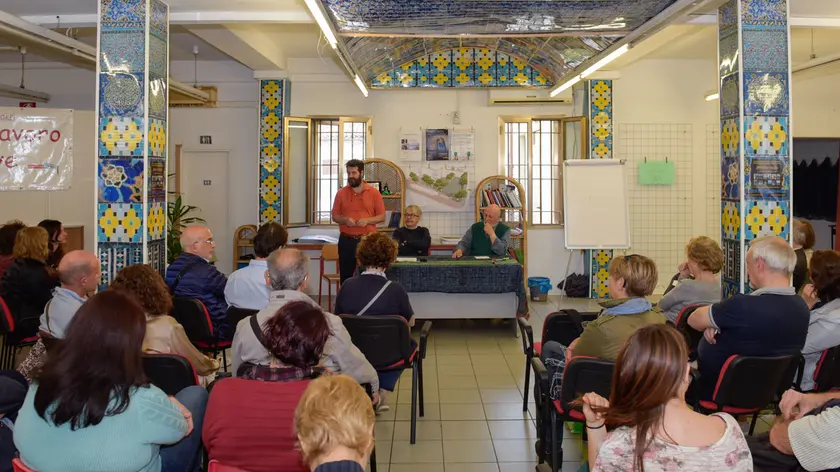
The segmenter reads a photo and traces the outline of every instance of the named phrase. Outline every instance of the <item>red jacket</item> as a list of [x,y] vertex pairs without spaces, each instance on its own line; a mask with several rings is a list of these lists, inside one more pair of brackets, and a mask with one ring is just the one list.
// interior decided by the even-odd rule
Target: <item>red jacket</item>
[[213,386],[207,406],[202,434],[203,442],[211,460],[216,460],[225,465],[240,468],[250,472],[308,472],[308,468],[302,463],[300,453],[295,449],[296,439],[293,429],[294,411],[309,381],[273,382],[230,378],[220,380]]

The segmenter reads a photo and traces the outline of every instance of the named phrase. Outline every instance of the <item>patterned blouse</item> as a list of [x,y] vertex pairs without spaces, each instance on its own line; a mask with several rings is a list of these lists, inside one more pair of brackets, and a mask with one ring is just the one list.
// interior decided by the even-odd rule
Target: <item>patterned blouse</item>
[[[674,471],[703,472],[728,471],[743,472],[753,472],[753,464],[751,454],[740,426],[734,418],[724,413],[717,413],[711,416],[718,416],[726,422],[726,429],[722,437],[712,445],[701,447],[691,447],[675,445],[656,438],[644,457],[645,472],[670,472]],[[592,472],[628,472],[634,470],[635,429],[621,427],[609,434],[601,446]]]

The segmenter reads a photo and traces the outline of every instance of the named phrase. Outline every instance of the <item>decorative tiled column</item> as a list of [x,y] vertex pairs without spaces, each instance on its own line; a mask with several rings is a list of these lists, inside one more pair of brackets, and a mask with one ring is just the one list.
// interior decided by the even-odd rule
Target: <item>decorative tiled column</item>
[[790,77],[788,7],[786,0],[731,0],[719,9],[719,58],[721,141],[722,244],[726,258],[722,275],[723,297],[750,291],[743,261],[750,242],[757,237],[775,235],[788,239],[790,235],[790,215],[792,193],[790,189],[791,170],[790,119]]
[[[589,129],[589,159],[613,159],[613,80],[591,80],[586,82],[585,90],[587,117],[587,121]],[[613,250],[587,250],[586,257],[589,266],[590,286],[590,298],[608,298],[608,293],[607,281],[608,277],[608,266],[613,256]]]
[[259,216],[260,224],[275,220],[280,220],[282,212],[282,179],[284,151],[284,119],[289,113],[290,81],[286,79],[269,79],[260,81],[260,174],[259,178],[260,186]]
[[159,0],[101,0],[98,4],[99,23],[97,101],[98,122],[97,135],[98,148],[96,238],[97,252],[102,263],[102,285],[106,286],[123,267],[139,263],[149,263],[157,272],[164,273],[166,258],[166,217],[168,73],[169,15],[167,5]]

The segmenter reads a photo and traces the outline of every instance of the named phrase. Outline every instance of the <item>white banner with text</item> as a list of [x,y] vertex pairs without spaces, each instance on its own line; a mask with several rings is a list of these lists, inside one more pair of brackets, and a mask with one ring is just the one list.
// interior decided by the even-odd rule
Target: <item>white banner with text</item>
[[73,110],[63,109],[19,108],[0,107],[0,191],[11,190],[65,190],[71,187],[73,168],[72,144],[73,124]]

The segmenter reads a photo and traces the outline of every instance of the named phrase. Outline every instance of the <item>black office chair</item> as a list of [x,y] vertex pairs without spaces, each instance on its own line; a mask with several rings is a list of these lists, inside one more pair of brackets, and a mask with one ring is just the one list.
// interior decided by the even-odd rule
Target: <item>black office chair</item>
[[703,339],[703,331],[697,331],[688,324],[688,320],[691,314],[693,314],[695,310],[701,307],[708,306],[708,304],[694,304],[683,307],[677,316],[675,323],[675,327],[684,337],[689,349],[689,359],[694,361],[697,357],[697,352],[700,341]]
[[385,371],[412,368],[411,432],[410,437],[410,444],[416,443],[416,424],[419,405],[419,416],[424,417],[424,405],[422,361],[426,354],[427,340],[432,325],[431,321],[425,321],[421,330],[419,345],[413,342],[408,324],[403,316],[389,315],[369,316],[341,315],[342,320],[352,339],[353,343],[362,352],[373,367],[378,371]]
[[259,310],[235,307],[230,306],[226,313],[227,324],[229,331],[228,339],[232,339],[238,324],[241,320],[258,313]]
[[35,345],[38,339],[37,335],[27,337],[20,339],[20,337],[15,335],[15,319],[4,299],[0,297],[0,329],[4,337],[2,349],[0,352],[0,368],[8,370],[14,369],[15,358],[18,352],[24,347]]
[[815,383],[814,392],[825,392],[840,386],[840,346],[837,346],[823,351],[814,372],[813,379]]
[[197,299],[174,297],[171,315],[183,326],[188,338],[199,350],[216,357],[220,350],[223,358],[223,370],[227,373],[226,349],[231,347],[233,341],[220,339],[221,334],[218,330],[214,330],[209,312],[203,303]]
[[151,383],[161,389],[168,395],[175,395],[185,388],[190,386],[199,385],[199,381],[198,376],[192,365],[186,357],[176,354],[143,354],[143,360],[144,370]]

